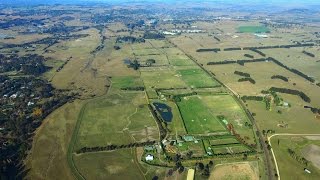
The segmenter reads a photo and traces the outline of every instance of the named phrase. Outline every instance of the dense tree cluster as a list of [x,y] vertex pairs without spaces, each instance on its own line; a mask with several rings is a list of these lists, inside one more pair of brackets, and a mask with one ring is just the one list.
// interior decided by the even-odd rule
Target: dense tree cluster
[[144,39],[164,39],[165,37],[163,34],[155,32],[147,31],[146,31],[143,36]]
[[0,132],[0,174],[7,176],[18,175],[21,167],[21,162],[25,157],[32,144],[33,131],[40,126],[42,121],[48,114],[68,101],[72,98],[72,94],[68,95],[62,91],[56,90],[44,80],[34,77],[24,77],[12,79],[6,76],[0,76],[0,126],[2,130]]
[[57,24],[52,25],[54,26],[48,27],[48,28],[43,30],[43,33],[46,33],[56,35],[58,34],[63,35],[69,34],[73,32],[78,32],[80,31],[89,29],[89,26],[67,26],[63,23],[59,23]]
[[1,22],[0,24],[0,28],[2,29],[6,29],[16,26],[28,26],[32,24],[35,25],[44,25],[43,20],[46,20],[44,19],[25,19],[18,18],[14,19],[9,19]]
[[311,102],[311,99],[304,93],[300,91],[296,90],[283,88],[272,87],[268,90],[276,92],[289,94],[296,95],[300,97],[306,102],[309,103]]
[[289,81],[288,78],[281,75],[274,75],[270,78],[273,79],[279,79],[284,81],[287,82]]
[[145,41],[145,39],[141,38],[139,38],[131,36],[124,36],[122,37],[117,37],[116,42],[119,43],[124,43],[122,42],[131,43],[144,43]]
[[12,71],[20,71],[25,74],[30,75],[38,75],[43,73],[49,69],[50,68],[44,65],[45,57],[34,54],[28,54],[24,56],[19,56],[16,54],[6,55],[0,54],[0,73]]

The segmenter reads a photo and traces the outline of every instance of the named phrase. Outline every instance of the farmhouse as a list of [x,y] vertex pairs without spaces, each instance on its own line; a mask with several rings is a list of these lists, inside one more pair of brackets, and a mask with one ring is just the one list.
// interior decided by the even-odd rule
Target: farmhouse
[[187,142],[189,142],[194,141],[194,137],[192,136],[185,135],[184,137],[183,135],[183,140]]
[[145,157],[146,161],[153,161],[154,159],[153,155],[149,154]]

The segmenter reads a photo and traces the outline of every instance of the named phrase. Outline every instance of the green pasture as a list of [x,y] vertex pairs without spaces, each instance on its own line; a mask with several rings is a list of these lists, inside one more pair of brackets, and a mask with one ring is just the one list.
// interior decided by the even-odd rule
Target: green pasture
[[193,88],[206,87],[210,87],[218,85],[218,82],[214,81],[211,77],[202,70],[200,69],[185,69],[181,70],[178,70],[178,71],[182,78],[189,86]]
[[241,26],[237,28],[238,32],[243,33],[265,33],[270,32],[269,28],[268,28],[264,26]]
[[206,105],[202,102],[203,97],[197,96],[188,96],[190,97],[186,97],[182,98],[180,102],[178,102],[178,105],[182,115],[187,131],[190,134],[205,134],[220,131],[218,132],[225,131],[226,131],[225,127],[221,124],[217,118],[212,114]]

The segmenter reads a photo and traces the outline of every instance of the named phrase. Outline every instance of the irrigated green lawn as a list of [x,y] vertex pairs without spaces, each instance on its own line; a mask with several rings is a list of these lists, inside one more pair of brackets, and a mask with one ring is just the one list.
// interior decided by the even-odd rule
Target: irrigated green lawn
[[263,26],[240,26],[239,28],[238,26],[238,31],[242,33],[265,33],[270,31],[267,27]]
[[205,134],[214,132],[219,131],[224,131],[226,130],[216,117],[212,114],[208,108],[203,102],[200,96],[191,96],[180,99],[182,101],[177,103],[180,109],[188,134]]
[[181,75],[183,80],[191,87],[193,88],[204,87],[210,87],[218,85],[219,84],[215,81],[207,74],[201,69],[185,69],[181,70],[178,70],[179,74]]

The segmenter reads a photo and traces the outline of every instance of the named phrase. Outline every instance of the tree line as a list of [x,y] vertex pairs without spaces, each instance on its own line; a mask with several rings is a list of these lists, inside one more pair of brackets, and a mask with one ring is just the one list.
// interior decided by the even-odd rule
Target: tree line
[[257,83],[256,82],[255,80],[250,77],[246,77],[238,79],[238,82],[243,82],[247,81],[253,84]]
[[273,79],[280,79],[286,82],[290,81],[288,79],[288,78],[281,75],[274,75],[270,78]]
[[306,94],[301,91],[291,89],[283,88],[272,87],[268,90],[272,91],[282,93],[290,94],[299,96],[301,99],[308,103],[312,102],[311,101],[311,100]]
[[243,72],[239,71],[234,71],[234,74],[241,76],[243,76],[249,78],[250,76],[250,74],[248,73]]
[[[305,43],[307,44],[302,44],[286,45],[280,45],[268,46],[252,47],[234,48],[236,47],[226,48],[225,47],[224,51],[243,50],[250,50],[255,51],[259,49],[266,49],[283,48],[287,48],[300,47],[315,46],[315,44],[313,43]],[[215,51],[221,51],[220,48],[210,48],[208,49],[198,49],[195,51],[200,52]],[[257,51],[258,54],[259,52],[259,55],[261,51]]]
[[131,36],[124,36],[122,37],[117,37],[116,42],[116,43],[120,43],[124,42],[129,43],[144,43],[145,41],[145,39],[141,38],[139,38]]
[[304,50],[301,52],[304,53],[306,55],[311,57],[315,57],[316,56],[312,53],[308,52]]
[[118,149],[131,148],[137,147],[141,147],[149,145],[152,145],[156,143],[156,141],[145,141],[147,142],[142,142],[132,143],[120,145],[113,145],[113,144],[105,146],[88,147],[84,147],[76,151],[77,154],[91,152],[109,151]]

